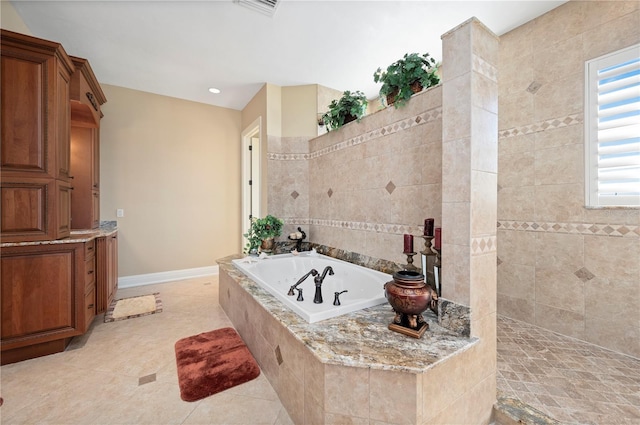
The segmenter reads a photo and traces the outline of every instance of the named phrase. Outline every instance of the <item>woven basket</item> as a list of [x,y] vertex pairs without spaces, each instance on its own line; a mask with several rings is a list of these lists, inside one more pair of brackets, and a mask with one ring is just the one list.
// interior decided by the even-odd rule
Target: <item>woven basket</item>
[[[421,92],[424,89],[420,81],[416,81],[409,86],[414,94]],[[386,98],[387,105],[390,106],[394,104],[395,103],[395,99],[397,95],[399,90],[397,90],[397,89],[387,95]]]

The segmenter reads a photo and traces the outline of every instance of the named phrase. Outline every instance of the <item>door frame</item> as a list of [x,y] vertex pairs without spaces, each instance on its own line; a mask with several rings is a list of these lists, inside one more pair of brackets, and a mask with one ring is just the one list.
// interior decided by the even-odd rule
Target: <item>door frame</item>
[[[243,249],[247,242],[243,236],[248,230],[250,224],[248,218],[254,212],[253,216],[260,217],[261,209],[261,185],[262,169],[261,165],[262,123],[262,117],[260,116],[242,131],[241,135],[242,145],[242,174],[241,179],[242,194],[241,241],[241,246]],[[251,188],[247,182],[252,179]],[[253,139],[257,138],[257,143],[252,143]],[[252,146],[251,151],[248,146]]]

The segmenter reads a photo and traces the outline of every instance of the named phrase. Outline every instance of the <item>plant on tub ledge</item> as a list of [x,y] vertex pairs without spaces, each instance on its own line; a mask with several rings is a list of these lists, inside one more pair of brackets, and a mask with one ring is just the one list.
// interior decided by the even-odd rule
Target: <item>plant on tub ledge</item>
[[438,74],[438,70],[439,66],[434,59],[430,57],[429,52],[422,55],[416,53],[406,54],[402,58],[388,66],[385,72],[379,67],[374,74],[374,83],[382,82],[382,86],[379,93],[381,98],[385,100],[388,106],[394,104],[396,108],[404,105],[412,95],[432,86],[437,85],[440,81]]
[[352,92],[348,91],[344,91],[342,96],[339,100],[333,99],[329,106],[329,110],[322,116],[322,120],[325,124],[328,131],[335,130],[348,123],[355,120],[359,120],[365,113],[368,102],[364,94],[359,91]]
[[244,254],[257,254],[258,250],[268,253],[272,252],[274,247],[274,238],[281,236],[283,225],[283,221],[275,216],[268,215],[263,218],[254,218],[248,232],[243,235],[247,240],[249,242],[245,245]]

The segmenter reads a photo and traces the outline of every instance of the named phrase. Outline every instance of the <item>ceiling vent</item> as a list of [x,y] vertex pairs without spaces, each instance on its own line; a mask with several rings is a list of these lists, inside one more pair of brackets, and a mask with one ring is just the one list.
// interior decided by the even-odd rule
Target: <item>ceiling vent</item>
[[232,0],[238,4],[249,8],[271,17],[274,15],[280,0]]

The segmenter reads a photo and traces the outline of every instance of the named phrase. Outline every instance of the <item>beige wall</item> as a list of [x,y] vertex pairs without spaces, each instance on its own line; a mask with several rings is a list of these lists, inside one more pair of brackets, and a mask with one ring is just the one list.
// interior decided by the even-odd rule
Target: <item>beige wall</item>
[[302,85],[300,86],[292,86],[282,87],[281,107],[282,109],[282,137],[293,137],[308,136],[312,137],[317,136],[317,123],[315,119],[317,112],[317,85]]
[[[585,209],[584,204],[584,61],[640,42],[640,3],[636,1],[596,2],[571,1],[501,37],[499,94],[498,261],[498,313],[635,356],[640,356],[640,209]],[[537,91],[527,90],[533,82],[541,85]]]
[[[107,98],[101,127],[101,220],[118,220],[119,234],[119,276],[125,276],[212,266],[217,258],[240,252],[240,150],[241,112],[109,85],[102,85]],[[125,217],[116,218],[117,208],[124,209]]]
[[10,2],[5,0],[1,0],[0,3],[0,28],[29,35],[33,35],[31,32]]

